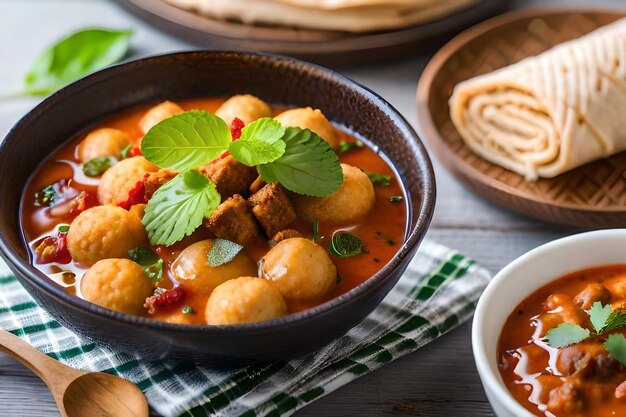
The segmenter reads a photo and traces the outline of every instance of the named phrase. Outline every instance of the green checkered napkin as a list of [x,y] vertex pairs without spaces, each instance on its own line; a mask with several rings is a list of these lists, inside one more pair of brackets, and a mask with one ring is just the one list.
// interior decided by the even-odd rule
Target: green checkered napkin
[[56,322],[36,304],[0,260],[0,327],[22,338],[51,357],[77,369],[107,372],[121,376],[135,383],[144,391],[153,410],[162,416],[285,416],[355,379],[415,350],[464,322],[472,315],[476,301],[490,278],[487,271],[459,253],[431,242],[424,242],[403,277],[378,308],[360,324],[345,335],[316,352],[290,361],[271,362],[230,370],[203,368],[176,362],[150,362],[134,356],[101,347],[80,338]]

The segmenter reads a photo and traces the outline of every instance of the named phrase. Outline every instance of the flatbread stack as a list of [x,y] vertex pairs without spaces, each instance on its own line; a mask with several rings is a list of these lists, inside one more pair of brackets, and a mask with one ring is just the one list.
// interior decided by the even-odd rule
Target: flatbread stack
[[163,0],[180,8],[191,10],[215,19],[240,21],[246,24],[256,24],[319,30],[355,32],[364,32],[390,30],[432,21],[451,14],[479,0]]
[[528,58],[516,64],[457,84],[450,101],[451,118],[464,141],[473,151],[485,159],[518,173],[532,181],[541,177],[550,178],[590,162],[626,150],[626,18],[595,31],[581,38],[561,44],[535,57]]

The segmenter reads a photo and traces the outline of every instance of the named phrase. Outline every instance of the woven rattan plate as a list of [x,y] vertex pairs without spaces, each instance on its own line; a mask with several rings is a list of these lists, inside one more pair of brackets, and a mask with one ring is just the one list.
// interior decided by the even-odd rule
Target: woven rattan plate
[[[441,163],[471,190],[495,203],[529,216],[556,223],[587,227],[611,227],[626,226],[626,152],[584,166],[554,178],[530,182],[519,175],[491,163],[474,154],[463,142],[450,119],[448,101],[455,85],[459,82],[517,62],[528,56],[539,54],[557,44],[584,35],[623,16],[626,12],[569,9],[551,10],[542,9],[507,14],[482,23],[457,36],[436,54],[426,68],[418,86],[418,116],[422,135],[426,138]],[[625,113],[624,129],[626,129],[626,108]]]

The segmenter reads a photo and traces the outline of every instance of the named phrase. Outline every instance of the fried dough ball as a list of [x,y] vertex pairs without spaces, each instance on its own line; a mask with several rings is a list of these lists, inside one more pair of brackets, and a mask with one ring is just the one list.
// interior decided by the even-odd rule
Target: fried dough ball
[[246,94],[242,95],[237,95],[233,96],[224,102],[217,110],[215,114],[224,120],[229,125],[235,117],[243,121],[246,125],[258,119],[265,117],[271,117],[272,114],[269,105],[260,99],[250,94]]
[[183,250],[172,265],[172,273],[177,281],[184,287],[188,288],[197,293],[209,294],[219,285],[229,280],[239,277],[257,274],[257,268],[255,263],[243,252],[238,253],[232,261],[216,267],[213,267],[208,264],[208,255],[215,241],[212,238],[194,243]]
[[208,325],[222,325],[259,322],[276,318],[287,315],[287,307],[279,291],[264,279],[253,277],[241,277],[227,281],[216,288],[209,297],[204,314]]
[[266,254],[262,261],[262,276],[274,285],[280,292],[286,300],[303,301],[311,301],[319,299],[331,293],[336,286],[337,272],[336,268],[325,249],[307,238],[292,238],[281,241]]
[[67,246],[73,260],[81,265],[90,266],[103,259],[110,258],[127,258],[129,249],[147,245],[147,234],[143,225],[138,217],[119,207],[109,206],[96,206],[81,213],[74,219],[67,234]]
[[130,144],[130,138],[127,133],[117,129],[111,128],[101,128],[90,132],[81,142],[78,147],[78,158],[83,163],[95,158],[109,156],[113,156],[119,160],[121,157],[121,151]]
[[97,193],[98,199],[101,204],[117,205],[122,202],[128,199],[130,190],[134,188],[139,180],[142,180],[146,173],[157,171],[159,168],[141,156],[137,156],[128,159],[124,159],[105,171],[99,183]]
[[153,294],[154,288],[144,270],[139,264],[127,259],[103,259],[94,264],[84,275],[80,285],[81,293],[86,300],[103,307],[128,314],[141,315],[145,313],[143,305],[146,299]]
[[299,127],[303,129],[309,129],[318,135],[328,143],[332,149],[337,150],[340,145],[340,140],[336,130],[333,126],[319,109],[314,110],[311,107],[299,108],[288,110],[274,117],[285,127]]
[[164,120],[173,116],[184,112],[184,110],[176,103],[169,101],[165,101],[149,109],[139,121],[139,126],[142,132],[145,134],[155,125]]
[[314,197],[299,195],[294,196],[293,201],[299,216],[311,222],[316,219],[321,223],[338,225],[356,222],[366,216],[375,204],[375,190],[368,176],[358,168],[345,164],[341,164],[343,173],[343,182],[338,191],[327,197]]

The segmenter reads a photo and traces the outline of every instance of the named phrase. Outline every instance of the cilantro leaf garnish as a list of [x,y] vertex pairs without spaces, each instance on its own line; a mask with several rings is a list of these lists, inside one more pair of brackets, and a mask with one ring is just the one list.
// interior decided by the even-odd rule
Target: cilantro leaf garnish
[[321,137],[309,130],[293,127],[289,127],[282,138],[286,145],[285,152],[281,157],[271,163],[259,165],[258,170],[261,177],[267,183],[278,182],[290,191],[305,195],[321,197],[332,194],[338,190],[343,180],[343,172],[338,157]]
[[375,185],[385,186],[389,186],[391,181],[391,176],[372,172],[369,172],[364,170],[363,172],[367,175],[371,182]]
[[612,313],[611,306],[607,304],[603,307],[601,302],[595,302],[590,309],[585,311],[589,315],[591,323],[594,329],[597,333],[601,333],[605,327],[608,319]]
[[147,276],[153,283],[157,283],[162,278],[163,272],[163,260],[153,251],[149,248],[145,247],[138,247],[129,250],[128,253],[130,259],[142,266]]
[[187,169],[158,189],[148,202],[142,222],[147,229],[151,245],[164,245],[169,246],[192,233],[202,222],[204,217],[210,215],[220,203],[221,198],[213,183],[198,171]]
[[216,267],[231,262],[243,248],[243,246],[234,242],[228,240],[217,238],[208,253],[208,258],[207,262],[209,266]]
[[626,365],[626,338],[621,334],[612,334],[608,336],[608,337],[604,345],[609,354],[614,358],[624,365]]
[[176,115],[162,121],[151,128],[141,142],[141,152],[144,157],[158,166],[175,171],[181,171],[191,169],[208,162],[227,150],[232,141],[231,134],[227,125],[222,119],[206,111],[196,110]]
[[590,331],[577,325],[566,323],[561,323],[560,325],[548,331],[544,338],[551,347],[560,348],[566,347],[581,342],[590,336]]
[[99,176],[116,163],[118,161],[113,157],[98,157],[90,160],[84,163],[82,168],[83,172],[86,176],[93,177]]
[[622,311],[613,311],[608,318],[605,325],[604,332],[609,332],[624,326],[626,326],[626,312]]
[[261,118],[245,126],[242,130],[240,139],[235,141],[230,144],[229,150],[232,156],[240,162],[248,166],[254,166],[272,162],[279,158],[284,154],[286,146],[285,142],[281,140],[285,132],[285,128],[276,120],[269,118]]
[[363,252],[364,252],[364,246],[362,242],[358,237],[346,232],[335,232],[332,236],[329,248],[330,253],[335,256],[345,258],[355,256]]

